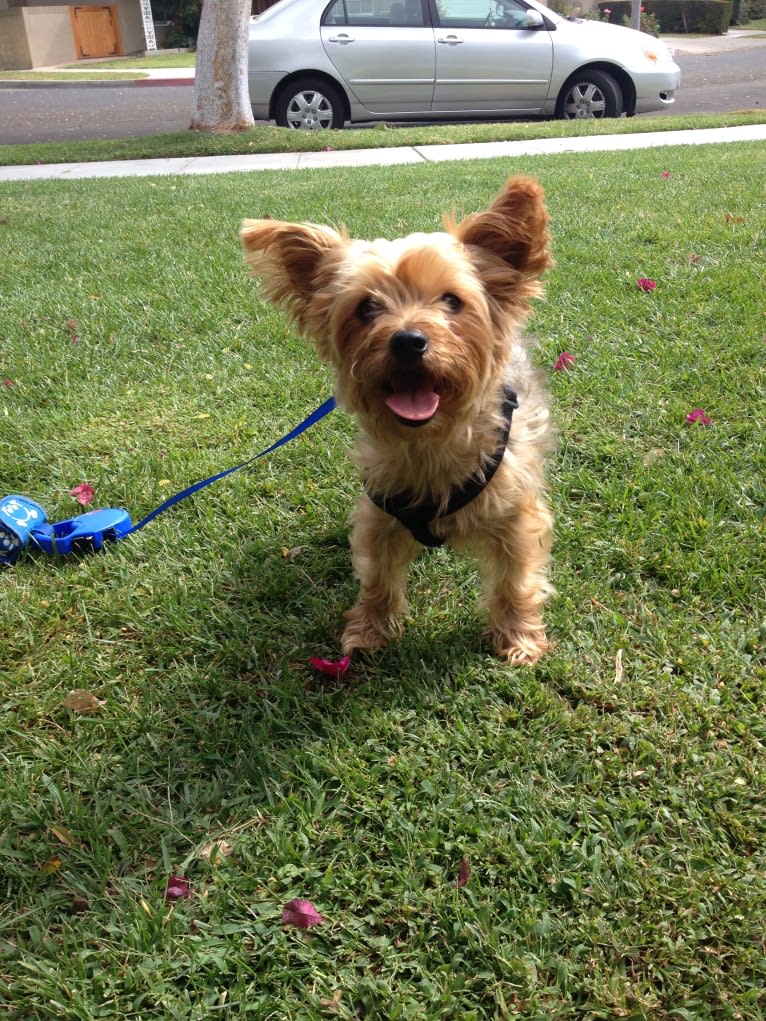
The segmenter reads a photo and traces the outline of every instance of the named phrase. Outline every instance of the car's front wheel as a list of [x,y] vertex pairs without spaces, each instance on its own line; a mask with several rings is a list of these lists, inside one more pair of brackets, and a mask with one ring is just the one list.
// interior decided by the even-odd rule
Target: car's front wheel
[[605,72],[586,69],[571,76],[563,87],[559,95],[556,107],[556,116],[565,119],[586,119],[621,116],[623,112],[623,98],[621,90],[615,79]]
[[331,84],[315,78],[305,78],[294,81],[281,90],[275,104],[275,119],[278,126],[299,130],[342,129],[344,122],[344,104],[340,90]]

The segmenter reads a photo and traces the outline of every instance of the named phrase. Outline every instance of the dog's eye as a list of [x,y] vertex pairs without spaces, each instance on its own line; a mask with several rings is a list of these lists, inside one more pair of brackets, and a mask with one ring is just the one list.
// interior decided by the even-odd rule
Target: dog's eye
[[462,308],[464,303],[460,298],[453,294],[448,292],[443,295],[441,299],[443,302],[451,312],[459,312]]
[[379,315],[382,310],[380,303],[371,298],[366,298],[359,303],[356,310],[357,317],[365,323],[370,323]]

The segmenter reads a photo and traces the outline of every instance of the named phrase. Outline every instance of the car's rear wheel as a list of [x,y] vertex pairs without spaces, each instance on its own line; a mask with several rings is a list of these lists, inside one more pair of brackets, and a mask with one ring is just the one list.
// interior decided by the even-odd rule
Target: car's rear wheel
[[339,89],[329,83],[317,78],[296,79],[280,91],[275,104],[275,119],[278,126],[299,130],[342,129],[344,122],[344,101]]
[[623,111],[623,98],[621,90],[615,79],[606,72],[586,69],[570,77],[559,94],[556,109],[556,116],[565,119],[587,119],[622,116]]

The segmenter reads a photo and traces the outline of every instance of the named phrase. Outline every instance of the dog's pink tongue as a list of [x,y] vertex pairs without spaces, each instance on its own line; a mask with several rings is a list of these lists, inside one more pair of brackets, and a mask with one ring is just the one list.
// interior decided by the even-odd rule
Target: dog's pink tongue
[[417,422],[426,421],[434,415],[438,407],[440,399],[437,393],[427,388],[423,388],[413,391],[402,391],[393,393],[385,399],[385,403],[396,415],[405,420]]

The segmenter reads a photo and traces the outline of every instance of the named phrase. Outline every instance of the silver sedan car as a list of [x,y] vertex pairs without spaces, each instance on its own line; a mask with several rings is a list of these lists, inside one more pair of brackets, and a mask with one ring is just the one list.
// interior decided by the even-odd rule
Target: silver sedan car
[[249,92],[255,118],[295,129],[341,128],[346,121],[482,118],[507,115],[570,118],[616,117],[667,108],[680,84],[680,71],[666,45],[648,35],[601,22],[564,18],[532,0],[281,0],[251,22],[249,49]]

